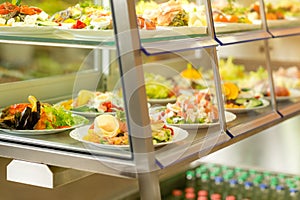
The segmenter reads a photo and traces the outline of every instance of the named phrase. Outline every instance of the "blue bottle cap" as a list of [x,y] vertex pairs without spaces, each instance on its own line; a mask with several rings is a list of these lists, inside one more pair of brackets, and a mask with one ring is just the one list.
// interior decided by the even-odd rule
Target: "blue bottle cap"
[[268,186],[265,184],[263,183],[259,185],[260,189],[268,189]]
[[245,187],[252,187],[253,185],[253,183],[248,181],[247,180],[244,184]]
[[215,182],[218,183],[220,183],[224,181],[223,177],[219,176],[216,176],[215,178]]
[[284,190],[284,186],[280,185],[278,185],[277,187],[276,185],[276,190],[279,191],[280,190]]
[[236,179],[232,179],[228,182],[231,184],[238,184],[238,181]]
[[289,191],[291,193],[298,193],[298,190],[295,188],[290,188]]

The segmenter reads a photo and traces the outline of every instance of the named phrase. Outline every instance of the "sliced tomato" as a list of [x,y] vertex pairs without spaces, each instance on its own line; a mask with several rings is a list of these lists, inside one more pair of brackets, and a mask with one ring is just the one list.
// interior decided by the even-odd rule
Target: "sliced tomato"
[[79,20],[77,20],[75,25],[74,23],[73,26],[70,28],[75,29],[82,29],[86,27],[87,25],[83,22]]
[[163,128],[168,129],[171,131],[171,135],[174,135],[174,130],[172,128],[165,125],[164,124]]
[[156,30],[156,26],[154,22],[149,20],[145,20],[146,31],[147,30]]
[[138,17],[137,20],[138,25],[140,29],[143,29],[145,25],[145,19],[141,17]]
[[14,115],[14,114],[18,112],[22,112],[25,108],[31,105],[32,104],[26,103],[21,103],[19,104],[14,104],[10,106],[9,110],[10,114]]

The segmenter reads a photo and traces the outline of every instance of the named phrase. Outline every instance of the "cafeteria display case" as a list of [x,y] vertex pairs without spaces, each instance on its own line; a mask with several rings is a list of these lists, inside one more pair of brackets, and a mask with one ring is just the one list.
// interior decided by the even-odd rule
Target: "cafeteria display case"
[[[6,21],[0,28],[1,57],[0,80],[1,99],[0,104],[2,108],[29,101],[28,96],[32,95],[42,102],[60,107],[67,100],[76,101],[85,92],[81,100],[86,102],[87,94],[94,96],[103,93],[107,99],[109,91],[114,97],[110,104],[114,112],[104,111],[97,107],[97,113],[91,113],[84,110],[71,110],[74,115],[84,116],[87,120],[79,127],[73,125],[71,129],[21,130],[2,127],[0,137],[0,156],[11,161],[7,166],[7,180],[49,188],[53,188],[95,174],[103,175],[105,180],[117,180],[123,193],[111,198],[125,198],[129,191],[136,192],[137,188],[141,199],[161,199],[160,180],[185,169],[193,161],[238,142],[259,132],[297,115],[299,111],[299,87],[297,43],[299,25],[290,21],[298,20],[296,14],[291,18],[270,19],[266,11],[270,3],[263,1],[169,1],[138,1],[112,0],[89,3],[70,4],[67,9],[58,11],[45,20],[40,16],[33,25],[23,24],[27,22]],[[110,131],[101,129],[101,134],[105,131],[109,134],[121,131],[120,123],[127,128],[122,134],[125,143],[109,143],[96,137],[97,143],[88,133],[95,123],[106,122],[117,128]],[[152,123],[157,120],[163,120],[164,133],[168,134],[168,140],[154,139],[153,128],[162,125]],[[241,9],[246,16],[232,15]],[[284,87],[285,94],[276,92]],[[39,171],[43,180],[36,179]],[[170,114],[184,113],[179,117]],[[127,180],[131,184],[127,185],[121,179]],[[94,103],[103,100],[99,97]],[[179,105],[187,106],[184,110]],[[154,21],[152,15],[157,15]]]

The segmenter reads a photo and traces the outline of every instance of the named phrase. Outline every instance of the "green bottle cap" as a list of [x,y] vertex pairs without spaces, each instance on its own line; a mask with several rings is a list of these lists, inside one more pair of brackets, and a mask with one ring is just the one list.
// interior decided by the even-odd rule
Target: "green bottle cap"
[[278,183],[279,181],[277,177],[271,177],[271,182],[275,182]]
[[251,175],[256,175],[257,172],[255,171],[257,170],[251,169],[249,171],[250,176]]
[[212,172],[217,175],[220,175],[222,170],[220,169],[222,168],[216,167],[218,168],[214,168]]
[[242,178],[243,176],[246,180],[249,176],[247,172],[243,172],[241,175]]
[[202,172],[206,171],[207,170],[207,166],[205,165],[201,165],[200,168]]
[[240,183],[240,184],[245,182],[246,180],[246,178],[244,177],[240,177],[242,176],[238,177],[238,183]]
[[255,179],[254,178],[253,183],[255,186],[259,186],[261,184],[261,180],[259,179]]
[[199,167],[195,169],[195,174],[197,178],[200,177],[201,177],[202,171]]
[[226,182],[227,182],[231,179],[233,178],[233,174],[229,173],[226,173],[223,177]]
[[257,175],[256,175],[254,179],[256,179],[262,181],[263,179],[263,175],[259,174]]
[[222,171],[226,171],[230,168],[228,166],[224,165],[222,166],[221,167]]
[[206,173],[201,175],[201,179],[205,181],[209,180],[209,175]]
[[292,179],[285,179],[285,183],[288,185],[289,184],[294,183],[294,180]]
[[186,179],[191,180],[195,177],[195,172],[193,170],[189,170],[187,171],[186,172]]
[[294,179],[296,181],[300,181],[300,177],[299,176],[295,176]]
[[278,178],[281,179],[285,179],[286,177],[286,175],[281,173],[279,175],[278,173]]
[[263,172],[264,177],[268,178],[269,176],[270,178],[271,173],[267,171],[265,172]]
[[288,188],[291,188],[289,189],[293,188],[297,188],[297,185],[293,183],[289,183],[288,185],[287,183]]
[[277,188],[275,187],[279,184],[278,183],[277,181],[270,181],[270,187],[275,188]]
[[242,169],[238,167],[237,167],[234,169],[236,173],[238,173],[242,171]]

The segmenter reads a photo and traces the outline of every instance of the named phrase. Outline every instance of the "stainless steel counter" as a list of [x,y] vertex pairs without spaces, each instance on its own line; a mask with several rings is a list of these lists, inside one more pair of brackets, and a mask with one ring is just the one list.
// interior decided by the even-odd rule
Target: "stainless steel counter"
[[219,164],[223,164],[231,166],[237,166],[249,168],[259,169],[298,175],[300,174],[300,116],[296,116],[261,132],[253,136],[232,145],[202,158],[195,162],[209,162]]

